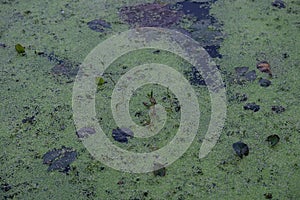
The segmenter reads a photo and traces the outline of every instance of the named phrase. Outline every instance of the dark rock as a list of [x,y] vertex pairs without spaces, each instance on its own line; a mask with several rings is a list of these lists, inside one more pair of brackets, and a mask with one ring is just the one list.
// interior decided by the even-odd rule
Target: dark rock
[[268,136],[266,140],[270,145],[272,148],[274,146],[279,142],[280,138],[278,135],[275,134],[273,135]]
[[244,107],[245,110],[253,110],[251,111],[256,112],[260,110],[260,106],[255,104],[256,103],[247,103]]
[[271,85],[271,81],[266,79],[261,78],[259,81],[260,86],[265,87],[267,87]]
[[248,156],[249,152],[249,150],[248,145],[240,141],[235,143],[232,146],[237,155],[241,158],[243,158],[243,156]]
[[48,152],[44,154],[43,159],[43,164],[50,164],[62,154],[62,149],[54,149],[50,151],[48,151]]
[[285,110],[286,109],[282,106],[272,106],[271,110],[272,108],[272,112],[273,110],[275,113],[279,113],[277,114],[284,112]]
[[88,27],[92,30],[96,31],[97,32],[104,32],[106,28],[111,28],[111,24],[103,20],[99,19],[94,19],[96,20],[93,20],[87,23]]
[[128,137],[133,138],[133,134],[134,135],[132,131],[128,128],[116,128],[118,129],[113,129],[112,134],[113,137],[115,141],[117,141],[123,143],[127,143],[128,141]]
[[286,7],[284,1],[280,0],[276,0],[272,2],[272,6],[279,8],[279,9],[284,8]]
[[78,138],[84,138],[88,137],[88,136],[96,133],[95,129],[91,127],[84,127],[82,128],[77,131],[76,132],[76,136],[77,134]]

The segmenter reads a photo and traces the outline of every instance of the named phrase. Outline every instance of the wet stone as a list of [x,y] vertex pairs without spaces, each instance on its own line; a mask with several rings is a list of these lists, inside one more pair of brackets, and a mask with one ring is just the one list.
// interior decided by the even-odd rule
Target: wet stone
[[254,103],[247,103],[244,107],[245,110],[253,110],[251,111],[256,112],[260,110],[260,106]]
[[112,134],[112,138],[113,136],[114,140],[122,143],[128,143],[128,137],[131,138],[133,138],[133,134],[134,135],[132,131],[128,128],[116,128],[118,129],[113,129]]
[[275,134],[273,135],[268,136],[266,140],[270,145],[272,148],[274,146],[279,142],[280,138],[278,135]]
[[47,171],[59,170],[58,171],[66,173],[70,170],[70,164],[75,160],[77,156],[77,152],[76,151],[69,148],[63,146],[61,149],[55,149],[51,150],[44,154],[43,159],[43,164],[46,164],[50,166],[48,168]]
[[271,81],[263,78],[262,77],[259,81],[260,86],[265,87],[267,87],[271,85]]
[[92,30],[96,31],[97,32],[103,32],[106,30],[104,29],[111,28],[111,24],[107,22],[104,20],[98,19],[94,19],[96,20],[93,20],[87,23],[88,27]]
[[237,155],[241,158],[243,158],[243,156],[248,156],[249,152],[249,148],[248,145],[240,141],[235,143],[232,146]]
[[285,110],[286,109],[282,106],[272,106],[271,110],[272,108],[272,112],[273,111],[278,114],[284,112]]

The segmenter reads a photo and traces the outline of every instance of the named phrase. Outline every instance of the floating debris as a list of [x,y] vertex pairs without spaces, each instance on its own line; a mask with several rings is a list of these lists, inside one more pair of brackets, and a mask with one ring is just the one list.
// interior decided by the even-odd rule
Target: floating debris
[[245,110],[253,110],[251,111],[256,112],[260,110],[260,106],[254,103],[247,103],[244,107]]
[[104,32],[107,28],[111,29],[111,24],[103,20],[99,19],[94,19],[96,20],[93,20],[87,23],[88,27],[92,30],[96,31],[97,32]]
[[118,129],[113,129],[112,134],[113,137],[115,141],[117,141],[123,143],[128,143],[128,137],[133,138],[134,134],[129,128],[116,128]]
[[276,0],[272,2],[272,6],[279,8],[279,9],[284,8],[286,7],[284,1],[280,0]]
[[69,165],[76,159],[77,155],[76,151],[69,148],[63,146],[61,149],[55,149],[51,150],[44,154],[43,159],[43,164],[45,164],[49,165],[47,171],[50,171],[57,170],[61,172],[68,173],[70,169],[70,167]]
[[266,61],[262,61],[256,64],[258,70],[259,69],[261,72],[269,74],[269,76],[273,77],[272,76],[272,72],[271,71],[270,64]]
[[263,78],[262,78],[258,80],[260,81],[259,82],[260,86],[265,87],[267,87],[271,85],[271,81]]
[[284,112],[285,110],[286,109],[282,106],[272,106],[271,110],[272,108],[272,112],[273,111],[278,114]]
[[274,146],[279,142],[280,138],[278,135],[275,134],[273,135],[268,136],[266,140],[270,145],[272,148]]
[[25,55],[25,46],[24,48],[21,44],[17,44],[16,43],[15,48],[18,54],[23,55]]
[[120,17],[123,21],[127,23],[133,27],[162,27],[167,28],[178,22],[182,18],[183,14],[183,12],[175,10],[170,9],[170,7],[168,4],[152,3],[145,3],[147,4],[142,4],[131,6],[122,7],[119,11]]
[[248,156],[249,152],[249,150],[248,145],[240,141],[235,143],[232,146],[237,155],[238,155],[242,160],[243,156]]
[[88,136],[96,133],[95,129],[91,127],[84,127],[82,128],[77,131],[76,132],[76,136],[77,134],[78,138],[84,138],[88,137]]

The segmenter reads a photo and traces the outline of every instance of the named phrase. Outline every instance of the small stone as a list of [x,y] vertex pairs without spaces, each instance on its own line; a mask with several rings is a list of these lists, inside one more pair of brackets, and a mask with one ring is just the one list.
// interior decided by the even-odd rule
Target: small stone
[[278,135],[275,134],[273,135],[268,136],[266,140],[270,145],[272,148],[274,146],[279,142],[280,138]]
[[242,160],[243,156],[248,156],[249,152],[249,150],[248,145],[240,141],[235,143],[232,146],[237,155],[238,155]]
[[260,110],[260,106],[255,104],[256,103],[247,103],[244,107],[245,110],[253,110],[251,111],[256,112]]
[[271,81],[266,79],[261,78],[259,81],[260,86],[265,87],[267,87],[271,85]]
[[272,108],[272,112],[273,111],[278,114],[284,112],[285,110],[286,109],[282,106],[272,106],[271,110]]

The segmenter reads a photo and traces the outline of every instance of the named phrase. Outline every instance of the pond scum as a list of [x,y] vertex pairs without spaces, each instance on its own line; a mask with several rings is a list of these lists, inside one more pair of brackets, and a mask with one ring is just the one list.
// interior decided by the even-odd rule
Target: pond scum
[[[167,0],[154,2],[146,0],[122,1],[36,1],[2,0],[0,10],[1,17],[0,34],[1,71],[0,76],[1,89],[0,160],[0,199],[218,199],[300,199],[299,185],[300,179],[300,138],[299,107],[300,63],[299,57],[300,2],[295,0],[255,1],[238,0],[198,1],[181,1],[176,3]],[[96,45],[113,35],[131,28],[146,25],[164,27],[176,30],[191,37],[207,50],[218,66],[225,82],[228,102],[226,123],[217,144],[206,158],[199,160],[198,153],[210,119],[210,98],[202,78],[195,69],[183,60],[167,52],[155,49],[141,50],[122,57],[114,62],[110,68],[98,82],[98,90],[96,95],[97,119],[101,125],[106,125],[105,132],[112,142],[122,148],[138,152],[154,151],[166,145],[174,135],[179,126],[180,112],[180,103],[168,89],[156,85],[139,88],[130,103],[131,115],[136,124],[148,123],[148,108],[143,103],[151,104],[149,94],[152,90],[156,102],[165,106],[168,114],[167,125],[162,133],[144,141],[128,135],[124,138],[120,132],[115,132],[116,142],[113,137],[112,129],[119,130],[112,120],[108,100],[117,79],[134,66],[149,62],[163,63],[173,67],[185,76],[190,82],[198,96],[201,114],[198,134],[187,152],[173,164],[165,167],[163,163],[154,163],[154,172],[145,174],[133,174],[117,171],[106,166],[92,157],[82,143],[81,139],[96,133],[92,127],[86,127],[76,132],[73,121],[72,104],[72,92],[73,84],[79,65]],[[100,114],[107,111],[107,115]]]

